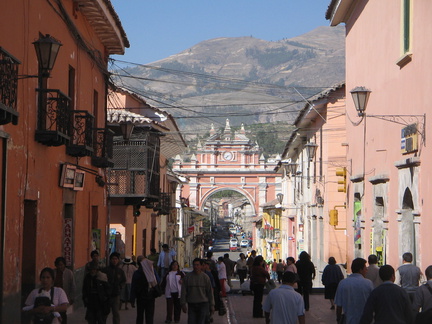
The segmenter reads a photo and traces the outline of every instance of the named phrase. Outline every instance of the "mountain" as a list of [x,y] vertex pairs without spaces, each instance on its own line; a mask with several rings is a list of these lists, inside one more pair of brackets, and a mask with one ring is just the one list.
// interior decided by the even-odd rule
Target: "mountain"
[[298,37],[276,41],[267,41],[251,37],[219,38],[203,41],[188,49],[148,65],[130,66],[120,73],[122,85],[132,91],[145,97],[150,104],[168,111],[175,117],[182,130],[208,129],[210,122],[224,126],[226,117],[230,118],[231,125],[266,123],[281,121],[291,122],[295,119],[298,109],[304,106],[307,98],[345,79],[345,26],[338,27],[319,27]]

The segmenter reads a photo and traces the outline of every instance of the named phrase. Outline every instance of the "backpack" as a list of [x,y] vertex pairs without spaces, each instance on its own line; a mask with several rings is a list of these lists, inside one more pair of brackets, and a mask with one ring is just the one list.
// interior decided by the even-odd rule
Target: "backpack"
[[[54,287],[52,287],[51,290],[50,294],[51,298],[50,298],[46,296],[39,296],[35,298],[34,304],[34,308],[36,308],[43,305],[44,306],[51,306],[53,302],[54,291]],[[54,316],[52,312],[51,312],[47,314],[35,314],[33,317],[33,322],[36,324],[49,324],[53,322]],[[39,293],[41,293],[42,289],[43,288],[39,289]]]
[[[432,308],[431,308],[417,314],[415,320],[415,324],[428,324],[432,323]],[[426,285],[431,294],[432,294],[432,289],[426,282],[425,286]]]

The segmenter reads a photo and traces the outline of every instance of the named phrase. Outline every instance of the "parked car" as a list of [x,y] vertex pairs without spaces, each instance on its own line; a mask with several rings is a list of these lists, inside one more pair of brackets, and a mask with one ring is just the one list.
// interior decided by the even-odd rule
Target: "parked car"
[[237,251],[238,246],[238,242],[237,239],[230,239],[230,251]]
[[249,241],[246,239],[242,239],[240,243],[240,246],[243,247],[248,247]]

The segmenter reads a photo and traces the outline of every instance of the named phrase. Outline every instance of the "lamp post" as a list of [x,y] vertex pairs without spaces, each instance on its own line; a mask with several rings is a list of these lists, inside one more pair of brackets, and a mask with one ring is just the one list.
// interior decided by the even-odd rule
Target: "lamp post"
[[365,112],[368,101],[371,92],[372,91],[363,86],[359,86],[357,87],[356,87],[350,91],[351,94],[359,117],[363,117],[365,114]]

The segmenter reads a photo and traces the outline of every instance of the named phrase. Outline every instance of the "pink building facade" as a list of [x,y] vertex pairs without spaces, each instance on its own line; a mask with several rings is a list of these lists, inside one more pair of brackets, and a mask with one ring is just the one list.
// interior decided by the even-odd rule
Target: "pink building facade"
[[432,24],[429,19],[432,13],[432,5],[427,0],[413,1],[372,0],[368,1],[332,0],[326,15],[333,27],[345,22],[346,28],[346,82],[347,90],[362,86],[371,91],[364,115],[360,117],[349,94],[346,103],[348,176],[350,180],[347,193],[347,235],[349,262],[356,257],[366,258],[371,253],[378,254],[381,264],[390,264],[397,268],[401,262],[401,255],[405,252],[413,252],[414,261],[423,271],[432,261],[432,253],[429,248],[428,235],[432,222],[428,214],[432,207],[432,201],[428,198],[431,187],[431,151],[428,145],[431,139],[426,130],[426,117],[431,90],[432,77],[426,71],[431,71]]

